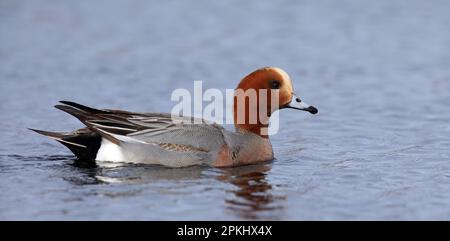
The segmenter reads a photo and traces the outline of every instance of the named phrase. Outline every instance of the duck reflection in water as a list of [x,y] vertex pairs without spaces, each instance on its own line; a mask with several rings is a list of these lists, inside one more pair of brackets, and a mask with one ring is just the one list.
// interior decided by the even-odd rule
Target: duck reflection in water
[[274,194],[272,186],[266,177],[268,172],[272,169],[272,163],[268,164],[262,164],[238,167],[236,168],[223,169],[223,174],[216,179],[232,184],[238,189],[228,191],[234,194],[232,197],[226,199],[227,209],[233,212],[241,218],[246,219],[277,219],[278,214],[280,214],[283,208],[282,201],[287,198],[284,196]]
[[232,215],[242,219],[250,220],[261,219],[280,219],[283,215],[284,201],[286,196],[275,194],[272,185],[266,177],[272,167],[272,163],[268,163],[237,167],[220,169],[197,166],[175,169],[149,165],[131,165],[112,163],[94,167],[74,162],[74,166],[79,170],[77,176],[71,178],[65,177],[64,179],[78,185],[89,184],[112,183],[151,183],[162,180],[167,180],[176,182],[181,180],[194,181],[207,178],[208,179],[212,178],[224,183],[233,185],[225,187],[225,207]]

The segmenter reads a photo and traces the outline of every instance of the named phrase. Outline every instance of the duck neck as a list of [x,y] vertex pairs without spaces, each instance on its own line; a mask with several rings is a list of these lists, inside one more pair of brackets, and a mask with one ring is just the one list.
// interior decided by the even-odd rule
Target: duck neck
[[[243,111],[238,109],[238,103],[235,96],[234,107],[234,124],[236,131],[242,133],[246,133],[250,132],[255,134],[263,138],[268,138],[268,127],[269,119],[271,114],[270,112],[264,113],[259,113],[260,109],[256,106],[249,105],[246,100],[244,107],[246,108]],[[241,113],[244,117],[239,118],[239,114],[237,113]],[[254,118],[250,118],[251,114]],[[252,110],[255,113],[251,113]]]
[[267,131],[262,131],[268,129],[268,125],[258,124],[235,124],[236,131],[242,133],[246,133],[250,132],[255,134],[263,138],[268,138],[268,135],[262,133],[267,133]]

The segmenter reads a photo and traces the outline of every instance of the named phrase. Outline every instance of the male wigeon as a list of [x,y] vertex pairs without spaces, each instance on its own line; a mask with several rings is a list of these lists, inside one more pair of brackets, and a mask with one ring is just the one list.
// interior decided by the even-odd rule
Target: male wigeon
[[[273,160],[274,156],[271,144],[267,135],[260,130],[268,127],[268,122],[258,119],[253,123],[248,116],[248,110],[255,107],[248,100],[239,103],[244,104],[245,116],[238,122],[238,90],[265,90],[269,93],[266,104],[267,110],[266,118],[268,119],[273,112],[280,109],[289,108],[307,111],[313,114],[318,112],[316,108],[306,104],[294,95],[292,83],[287,73],[280,68],[272,67],[265,67],[251,73],[241,80],[235,91],[234,102],[234,116],[235,132],[229,131],[218,125],[201,119],[194,119],[198,122],[191,122],[194,118],[161,113],[140,113],[118,110],[96,109],[68,101],[61,101],[62,104],[55,107],[72,115],[80,120],[87,127],[68,133],[59,133],[30,129],[55,140],[66,146],[81,160],[116,162],[150,164],[158,164],[173,167],[182,167],[194,165],[208,165],[216,167],[230,167],[250,164]],[[270,96],[277,91],[279,100],[277,106],[271,106]]]

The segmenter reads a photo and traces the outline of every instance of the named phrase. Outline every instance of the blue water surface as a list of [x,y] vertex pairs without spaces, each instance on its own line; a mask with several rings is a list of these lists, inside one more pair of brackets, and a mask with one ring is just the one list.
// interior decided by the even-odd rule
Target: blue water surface
[[[0,8],[0,219],[5,220],[236,220],[407,220],[450,220],[450,28],[449,1],[392,0],[296,1],[145,1],[1,0]],[[74,165],[71,153],[61,145],[29,131],[27,127],[59,131],[68,131],[82,126],[79,121],[51,107],[60,100],[71,100],[101,108],[154,112],[169,112],[173,105],[169,97],[175,88],[192,88],[194,80],[204,80],[204,88],[234,88],[239,80],[252,70],[268,65],[281,67],[289,73],[302,99],[318,107],[320,113],[316,116],[289,110],[280,111],[280,132],[271,138],[276,158],[272,163],[228,169],[201,167],[171,169],[155,166],[111,165],[90,168]]]

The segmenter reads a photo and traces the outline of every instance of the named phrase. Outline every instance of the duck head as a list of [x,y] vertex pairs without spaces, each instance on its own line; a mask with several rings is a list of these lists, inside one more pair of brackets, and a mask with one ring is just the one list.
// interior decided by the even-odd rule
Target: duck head
[[250,131],[267,139],[267,134],[263,134],[260,130],[264,127],[267,128],[269,119],[272,113],[278,110],[288,108],[310,112],[312,114],[317,114],[318,110],[313,106],[309,105],[304,102],[295,94],[290,77],[284,70],[276,67],[264,67],[253,72],[242,79],[235,90],[234,97],[234,121],[237,131],[243,132]]

